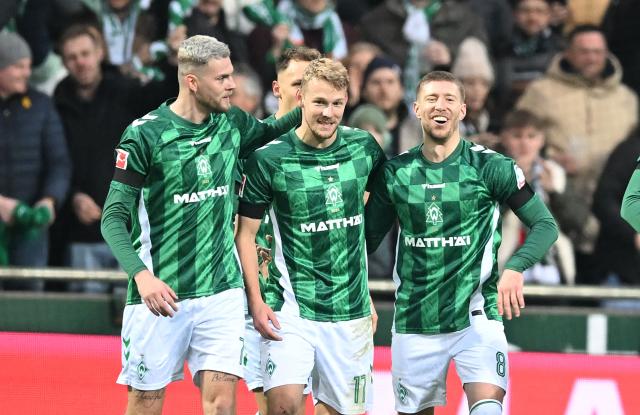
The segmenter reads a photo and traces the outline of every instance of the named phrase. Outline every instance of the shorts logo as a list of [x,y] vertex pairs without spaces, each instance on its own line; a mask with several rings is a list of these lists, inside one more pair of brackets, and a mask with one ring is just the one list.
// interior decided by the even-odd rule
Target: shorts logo
[[277,366],[273,361],[269,355],[265,369],[270,378],[271,377],[275,371]]
[[406,404],[407,400],[407,396],[408,392],[406,388],[402,383],[398,382],[396,389],[396,393],[399,400],[404,404]]
[[116,159],[115,167],[121,169],[126,170],[128,162],[129,152],[120,149],[116,149],[117,154]]
[[427,221],[425,222],[435,225],[439,223],[443,223],[443,214],[439,206],[438,206],[434,203],[432,203],[428,206],[427,211]]
[[145,356],[141,355],[141,359],[139,364],[138,364],[136,369],[137,371],[138,378],[142,381],[148,371],[148,369],[144,363],[143,359],[144,357]]
[[130,337],[128,338],[124,338],[122,339],[123,343],[123,348],[125,360],[128,361],[129,359],[130,351],[129,347],[130,343]]

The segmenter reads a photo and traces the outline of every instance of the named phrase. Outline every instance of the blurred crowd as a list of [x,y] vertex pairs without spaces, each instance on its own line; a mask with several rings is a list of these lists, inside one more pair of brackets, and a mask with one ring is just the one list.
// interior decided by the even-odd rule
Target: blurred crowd
[[[640,284],[640,236],[619,216],[621,199],[640,152],[640,134],[636,132],[640,83],[640,32],[632,26],[640,17],[640,1],[624,0],[3,0],[0,16],[0,265],[36,267],[61,266],[89,269],[118,268],[100,234],[99,223],[114,164],[114,149],[125,126],[177,93],[176,50],[182,39],[197,34],[211,35],[230,45],[236,85],[232,103],[263,119],[278,109],[271,82],[276,78],[275,64],[286,47],[306,45],[344,63],[350,74],[349,102],[344,119],[348,125],[370,131],[390,158],[421,143],[422,132],[412,110],[416,84],[422,75],[434,69],[448,70],[461,79],[466,87],[467,116],[461,124],[462,136],[490,150],[503,152],[516,160],[530,183],[550,207],[561,229],[561,236],[543,261],[525,273],[527,284]],[[369,260],[370,278],[391,278],[397,230],[391,232]],[[505,215],[499,261],[502,266],[528,234],[515,215]],[[85,282],[53,288],[75,291],[104,292],[113,288],[103,283]],[[41,281],[4,282],[4,289],[51,289]]]

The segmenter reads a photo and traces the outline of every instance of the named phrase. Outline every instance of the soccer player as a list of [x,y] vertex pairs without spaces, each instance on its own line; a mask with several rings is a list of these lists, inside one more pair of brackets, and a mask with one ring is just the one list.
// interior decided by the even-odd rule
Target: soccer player
[[634,229],[640,235],[640,158],[635,170],[628,184],[623,198],[621,210],[621,215]]
[[[122,370],[117,382],[129,386],[127,414],[161,414],[166,385],[182,377],[185,358],[195,383],[200,389],[204,414],[230,414],[235,412],[235,391],[238,378],[242,375],[244,326],[242,278],[234,252],[233,227],[233,175],[238,157],[246,157],[252,150],[291,129],[299,122],[299,110],[272,125],[260,122],[239,109],[230,107],[229,97],[235,88],[228,46],[209,36],[195,36],[184,40],[178,51],[179,96],[134,122],[126,129],[118,146],[115,173],[105,205],[101,231],[129,278],[128,292],[122,327]],[[129,219],[132,224],[131,237],[126,229]]]
[[[368,293],[363,221],[365,192],[371,175],[378,171],[385,158],[382,150],[372,136],[364,131],[339,126],[347,100],[348,77],[344,65],[323,57],[310,63],[304,73],[298,99],[303,114],[301,126],[256,151],[245,165],[245,180],[239,208],[240,220],[236,242],[244,273],[249,306],[256,328],[264,338],[261,351],[264,387],[268,402],[268,414],[297,413],[304,404],[303,389],[310,375],[317,414],[358,414],[364,412],[370,390],[373,350],[371,305]],[[269,264],[269,277],[266,284],[266,305],[259,290],[255,249],[255,236],[267,207],[274,231],[274,261]]]
[[[451,73],[436,71],[424,76],[418,86],[414,109],[423,129],[423,144],[389,160],[378,177],[366,208],[367,249],[372,253],[397,217],[400,226],[394,277],[397,286],[392,344],[392,374],[397,411],[401,413],[433,414],[433,407],[446,404],[446,375],[450,360],[454,359],[468,399],[471,415],[500,415],[508,379],[507,343],[500,316],[517,317],[524,306],[522,272],[541,259],[556,238],[558,231],[550,212],[527,184],[522,171],[511,159],[460,138],[459,123],[466,113],[464,87]],[[530,230],[525,242],[508,261],[502,276],[498,276],[497,253],[500,242],[500,206],[507,204]]]
[[[272,122],[281,118],[298,106],[296,95],[300,87],[304,71],[310,62],[321,57],[320,52],[315,49],[302,46],[298,46],[284,50],[276,65],[277,79],[272,82],[273,93],[278,98],[278,110],[264,121]],[[248,357],[244,372],[244,379],[249,389],[254,392],[258,406],[259,414],[267,415],[267,403],[263,393],[263,386],[262,371],[260,363],[260,350],[261,334],[254,329],[252,316],[248,315],[245,319],[245,349]],[[273,229],[268,215],[265,215],[256,236],[256,243],[267,250],[271,247],[271,238],[273,234]],[[268,269],[265,265],[270,261],[265,261],[260,267],[260,285],[262,290],[264,286],[264,280],[268,275]],[[305,409],[303,404],[299,414],[303,415]]]

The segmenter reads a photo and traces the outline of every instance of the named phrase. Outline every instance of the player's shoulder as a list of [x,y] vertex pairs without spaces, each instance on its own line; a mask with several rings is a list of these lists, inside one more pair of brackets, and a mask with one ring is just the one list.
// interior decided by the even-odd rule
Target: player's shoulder
[[343,141],[348,144],[357,144],[362,145],[376,149],[380,147],[378,143],[371,133],[365,130],[353,127],[347,126],[339,126],[339,133]]
[[174,128],[170,118],[166,115],[167,108],[165,108],[165,103],[163,105],[132,121],[127,128],[126,132],[139,137],[157,137],[164,131],[171,128]]
[[417,158],[421,157],[421,152],[422,144],[420,144],[395,156],[391,158],[385,162],[385,168],[390,169],[396,170],[410,166],[414,163]]
[[290,136],[292,132],[289,132],[267,143],[253,152],[249,158],[251,158],[262,161],[270,161],[278,160],[291,151],[293,147]]
[[513,160],[503,154],[500,153],[485,146],[463,139],[462,144],[461,158],[473,167],[481,170],[488,166],[494,166],[504,164],[512,164]]

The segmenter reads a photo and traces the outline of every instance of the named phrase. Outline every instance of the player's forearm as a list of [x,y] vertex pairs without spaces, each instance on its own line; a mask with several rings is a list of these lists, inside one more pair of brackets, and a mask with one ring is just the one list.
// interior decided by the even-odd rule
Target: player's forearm
[[627,186],[623,199],[620,213],[623,219],[629,223],[634,228],[636,232],[640,233],[640,168],[637,168],[634,172]]
[[243,272],[243,276],[245,284],[245,288],[247,295],[247,299],[250,307],[257,302],[262,302],[259,280],[258,267],[258,262],[256,252],[255,238],[257,231],[253,232],[241,223],[235,240]]
[[137,254],[132,245],[126,225],[129,219],[130,212],[135,207],[136,196],[129,192],[122,189],[123,184],[115,184],[112,182],[105,204],[103,211],[101,226],[101,230],[103,237],[111,249],[114,255],[125,272],[132,278],[139,272],[147,268]]
[[301,122],[301,109],[297,107],[286,114],[282,117],[278,119],[274,122],[268,125],[266,137],[267,141],[270,141],[286,133],[292,129],[298,126]]
[[541,260],[558,237],[558,229],[555,221],[553,217],[546,206],[536,194],[523,206],[515,212],[518,217],[530,230],[524,243],[514,254],[509,260],[504,268],[522,272]]

